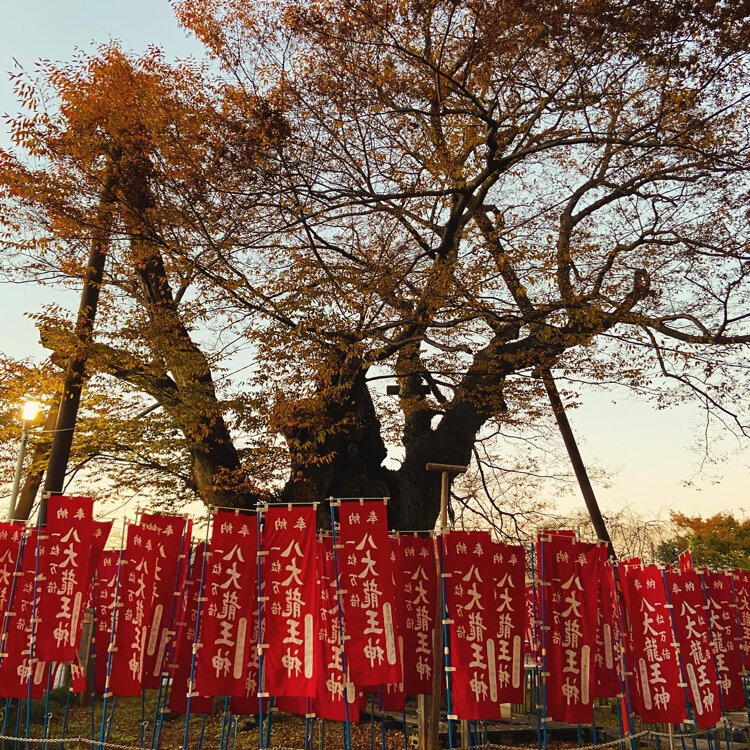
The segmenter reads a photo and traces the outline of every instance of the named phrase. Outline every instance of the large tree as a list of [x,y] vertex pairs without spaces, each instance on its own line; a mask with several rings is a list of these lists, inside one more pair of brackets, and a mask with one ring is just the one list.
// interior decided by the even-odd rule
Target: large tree
[[[186,0],[178,5],[179,19],[205,42],[231,83],[235,98],[264,96],[280,109],[289,132],[278,145],[278,180],[265,198],[264,242],[256,226],[241,243],[214,257],[210,277],[225,288],[228,302],[264,316],[270,322],[252,333],[282,388],[272,415],[290,450],[291,473],[284,491],[289,497],[389,493],[395,525],[429,527],[437,517],[438,479],[425,471],[427,461],[467,465],[486,432],[533,419],[539,407],[538,373],[550,367],[584,381],[621,382],[668,396],[676,392],[658,378],[677,382],[744,434],[747,416],[733,401],[748,348],[748,212],[747,14],[734,6],[706,1],[697,9],[678,2],[652,2],[478,3],[464,1],[227,3]],[[375,400],[378,380],[390,377],[398,381],[400,415]],[[398,468],[385,468],[391,424],[399,426]]]
[[[62,225],[68,251],[90,227],[104,171],[118,164],[118,180],[108,196],[114,207],[107,322],[91,349],[91,365],[141,388],[165,407],[182,430],[207,501],[253,502],[242,473],[255,471],[235,448],[244,428],[265,425],[270,449],[283,436],[289,470],[284,497],[390,495],[391,523],[400,528],[430,528],[437,516],[438,478],[425,470],[425,463],[469,464],[475,458],[479,488],[491,487],[499,442],[510,431],[537,428],[546,406],[538,375],[552,367],[570,382],[622,383],[665,398],[675,396],[674,382],[742,433],[747,417],[732,401],[741,383],[748,342],[748,189],[747,19],[740,9],[708,1],[697,8],[676,2],[574,2],[552,5],[534,2],[228,2],[188,0],[177,5],[178,18],[207,44],[215,74],[195,66],[172,70],[155,53],[136,64],[110,48],[100,60],[52,72],[63,119],[19,120],[16,138],[49,161],[34,172],[8,160],[9,216],[25,207],[24,219],[41,229],[23,250],[48,252]],[[253,397],[241,401],[234,426],[212,383],[222,350],[200,339],[212,323],[252,347]],[[70,333],[47,324],[50,346],[71,352]],[[398,396],[388,401],[381,385],[398,383]],[[80,135],[87,152],[67,155]]]

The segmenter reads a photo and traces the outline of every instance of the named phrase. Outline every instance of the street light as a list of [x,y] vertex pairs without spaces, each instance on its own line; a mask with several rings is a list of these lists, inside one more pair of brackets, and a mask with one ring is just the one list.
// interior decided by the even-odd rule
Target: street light
[[13,519],[20,483],[27,441],[31,424],[39,411],[39,404],[34,401],[27,401],[24,405],[22,412],[22,432],[21,441],[18,458],[15,471],[8,514],[9,521]]

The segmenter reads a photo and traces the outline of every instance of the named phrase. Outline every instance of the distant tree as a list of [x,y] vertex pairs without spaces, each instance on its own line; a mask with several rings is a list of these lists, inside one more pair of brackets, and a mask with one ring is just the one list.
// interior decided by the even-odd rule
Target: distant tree
[[700,516],[690,516],[674,511],[671,515],[671,520],[677,531],[674,537],[666,541],[660,550],[660,556],[663,562],[675,563],[678,554],[686,550],[690,551],[696,565],[718,568],[735,568],[750,569],[750,518],[736,518],[731,512],[719,513],[704,519]]

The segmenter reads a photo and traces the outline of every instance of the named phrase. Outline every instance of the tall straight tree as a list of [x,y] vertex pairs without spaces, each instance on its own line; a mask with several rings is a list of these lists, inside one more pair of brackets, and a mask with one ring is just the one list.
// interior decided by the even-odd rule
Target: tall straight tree
[[[222,140],[212,129],[210,105],[197,113],[200,71],[166,67],[155,50],[140,60],[131,60],[113,45],[64,67],[47,66],[37,87],[19,83],[19,92],[33,113],[14,122],[14,138],[44,165],[33,169],[11,154],[3,154],[3,183],[5,194],[6,247],[37,258],[36,266],[21,266],[20,273],[49,273],[83,279],[84,287],[77,323],[72,329],[55,314],[40,316],[42,339],[59,360],[68,360],[64,393],[50,457],[45,490],[62,490],[85,370],[107,374],[155,398],[182,431],[191,466],[190,486],[210,505],[252,505],[259,495],[256,485],[245,476],[214,385],[209,357],[195,341],[191,328],[208,313],[192,283],[195,275],[190,268],[169,259],[171,247],[190,240],[190,221],[210,221],[211,205],[201,196],[200,159],[218,156],[209,139]],[[53,117],[42,106],[45,84],[60,106]],[[106,319],[93,337],[93,322],[100,293]],[[87,257],[80,252],[87,243],[91,247]]]

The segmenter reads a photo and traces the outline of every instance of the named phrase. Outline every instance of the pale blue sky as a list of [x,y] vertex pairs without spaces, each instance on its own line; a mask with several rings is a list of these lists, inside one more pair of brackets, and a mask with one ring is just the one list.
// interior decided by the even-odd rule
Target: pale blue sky
[[[603,507],[614,509],[631,504],[649,517],[670,506],[689,513],[711,514],[721,510],[740,511],[746,504],[750,456],[747,452],[719,467],[723,479],[719,484],[699,480],[699,490],[682,486],[695,472],[698,459],[689,449],[701,429],[699,413],[687,408],[658,411],[650,406],[616,394],[596,393],[586,394],[583,406],[569,414],[585,460],[616,470],[611,489],[597,491]],[[68,60],[77,48],[88,50],[101,43],[117,38],[127,50],[142,51],[149,43],[161,46],[169,59],[200,52],[200,45],[177,27],[167,0],[26,0],[22,2],[4,1],[0,26],[0,113],[14,113],[17,109],[7,73],[14,69],[14,59],[31,72],[37,59]],[[0,284],[0,313],[4,322],[0,329],[0,350],[16,356],[43,356],[33,324],[23,314],[38,311],[43,304],[52,301],[51,290]],[[75,293],[56,294],[54,301],[72,310],[77,306]],[[574,492],[562,511],[582,504]],[[8,144],[5,124],[0,127],[0,145]]]

